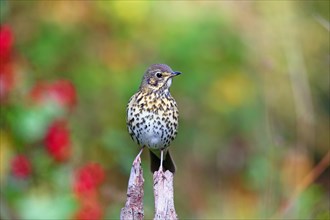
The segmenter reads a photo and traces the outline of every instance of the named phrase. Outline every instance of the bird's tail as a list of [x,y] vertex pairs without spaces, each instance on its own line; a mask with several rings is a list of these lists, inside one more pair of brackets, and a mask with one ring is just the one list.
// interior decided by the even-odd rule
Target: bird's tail
[[[166,150],[168,151],[164,154],[165,156],[163,161],[163,165],[164,173],[167,169],[168,170],[174,174],[176,169],[175,163],[174,162],[170,154],[169,150]],[[159,157],[151,151],[149,151],[150,153],[150,164],[151,172],[153,173],[156,171],[158,171],[160,166],[160,162],[161,162]]]

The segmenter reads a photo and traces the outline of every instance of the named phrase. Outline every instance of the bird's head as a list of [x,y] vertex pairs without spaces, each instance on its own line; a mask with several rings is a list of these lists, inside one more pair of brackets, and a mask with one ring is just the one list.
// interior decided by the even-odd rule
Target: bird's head
[[181,74],[181,72],[177,72],[172,70],[168,65],[164,64],[152,64],[146,71],[143,77],[140,87],[140,89],[150,90],[153,91],[164,90],[168,90],[170,87],[172,82],[172,78],[176,76]]

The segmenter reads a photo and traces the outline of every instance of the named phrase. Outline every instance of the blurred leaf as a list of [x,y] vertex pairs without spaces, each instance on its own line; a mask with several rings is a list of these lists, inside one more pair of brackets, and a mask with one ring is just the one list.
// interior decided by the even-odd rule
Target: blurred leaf
[[54,170],[54,161],[47,153],[43,145],[40,146],[36,145],[38,146],[33,146],[34,148],[31,152],[31,156],[32,160],[31,161],[33,165],[33,171],[38,179],[41,181],[49,180],[52,176],[56,170]]
[[209,92],[209,100],[208,102],[211,106],[214,109],[221,112],[226,112],[234,110],[235,108],[239,108],[247,104],[255,99],[255,93],[256,93],[255,89],[254,82],[242,73],[238,73],[234,72],[235,73],[228,73],[224,76],[220,77],[212,83]]
[[140,149],[133,141],[126,143],[128,139],[127,136],[126,131],[125,133],[121,131],[112,129],[108,129],[104,134],[102,140],[103,143],[106,148],[107,149],[113,154],[112,159],[113,159],[115,163],[119,164],[127,174],[130,172],[131,166],[135,156],[135,154],[137,155]]
[[111,76],[108,72],[108,71],[104,66],[104,64],[96,62],[89,62],[87,59],[83,66],[81,65],[73,66],[71,73],[73,76],[76,87],[77,85],[78,92],[82,97],[89,96],[94,94],[98,92],[103,88],[107,86],[109,86],[108,81],[111,77]]
[[248,164],[247,173],[246,179],[247,181],[253,189],[258,190],[264,190],[268,187],[265,183],[269,177],[269,173],[271,172],[271,169],[269,161],[267,158],[259,156],[253,156],[255,157],[251,158]]
[[7,17],[9,7],[8,0],[1,0],[0,3],[0,17],[1,25],[3,21],[6,20],[6,15]]
[[76,206],[74,199],[66,194],[62,194],[58,193],[54,196],[47,195],[46,193],[41,194],[29,193],[19,202],[19,212],[22,219],[30,220],[33,219],[37,220],[54,219],[69,219],[73,213],[72,212]]
[[52,102],[45,105],[33,107],[28,107],[16,106],[9,112],[7,116],[9,120],[10,125],[17,137],[27,142],[31,142],[42,139],[45,133],[50,122],[55,118],[60,116],[64,114],[63,108],[60,108],[56,103]]
[[80,38],[76,35],[58,26],[49,24],[44,24],[39,26],[39,30],[34,39],[30,43],[27,48],[22,47],[22,50],[27,56],[32,64],[37,68],[37,72],[44,74],[51,71],[55,70],[58,65],[63,64],[72,59],[76,50]]
[[6,178],[6,177],[9,173],[11,161],[11,157],[13,153],[13,149],[10,137],[7,133],[2,130],[0,130],[0,181],[1,185],[2,185]]
[[52,178],[51,176],[52,182],[58,191],[60,191],[71,192],[72,188],[72,183],[73,173],[71,169],[68,168],[70,167],[64,166],[60,166],[56,168],[52,174]]
[[305,190],[299,197],[296,204],[294,206],[291,214],[297,218],[300,219],[315,219],[316,215],[320,213],[325,213],[323,212],[329,211],[329,207],[325,204],[322,201],[324,193],[324,192],[320,187],[313,185],[312,186]]
[[118,21],[122,21],[131,25],[133,25],[142,21],[147,18],[148,12],[149,7],[150,9],[150,4],[151,3],[142,1],[130,2],[121,1],[105,2],[100,1],[99,3],[98,1],[98,7],[99,5],[100,9],[105,11],[115,19]]

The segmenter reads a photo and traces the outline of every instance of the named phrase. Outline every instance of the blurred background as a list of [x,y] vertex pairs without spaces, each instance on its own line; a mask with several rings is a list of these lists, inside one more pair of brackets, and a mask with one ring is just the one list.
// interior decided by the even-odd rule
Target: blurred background
[[[119,219],[120,209],[125,205],[127,184],[131,165],[139,149],[129,136],[125,125],[126,103],[137,90],[144,71],[152,63],[165,63],[183,74],[175,79],[171,89],[180,109],[180,132],[170,148],[178,166],[174,184],[176,211],[181,219],[329,219],[330,170],[329,137],[329,65],[330,61],[329,34],[330,7],[328,1],[182,1],[175,2],[131,1],[1,1],[0,58],[0,99],[1,103],[0,136],[1,149],[0,156],[0,219]],[[142,160],[145,180],[145,218],[153,218],[154,209],[152,185],[148,154],[144,152]]]

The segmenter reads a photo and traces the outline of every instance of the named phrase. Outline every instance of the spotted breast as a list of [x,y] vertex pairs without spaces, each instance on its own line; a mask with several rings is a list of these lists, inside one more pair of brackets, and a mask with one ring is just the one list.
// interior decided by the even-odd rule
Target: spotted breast
[[174,99],[169,93],[167,94],[145,93],[140,91],[131,98],[128,105],[127,119],[128,131],[134,141],[143,148],[145,146],[152,150],[156,149],[161,150],[167,148],[177,135],[178,123],[178,119],[179,115],[177,105]]

